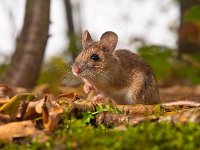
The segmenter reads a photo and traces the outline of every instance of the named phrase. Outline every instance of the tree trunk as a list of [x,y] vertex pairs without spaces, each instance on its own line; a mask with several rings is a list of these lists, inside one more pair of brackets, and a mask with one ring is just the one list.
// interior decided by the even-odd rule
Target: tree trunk
[[77,55],[79,51],[79,49],[77,45],[77,35],[76,35],[74,27],[73,14],[72,6],[70,0],[64,0],[65,4],[66,11],[67,17],[68,31],[67,35],[69,40],[69,45],[67,49],[71,54],[72,56],[73,61]]
[[6,73],[5,79],[4,81],[8,84],[12,85],[13,86],[18,86],[27,88],[31,88],[34,86],[38,76],[41,66],[43,59],[44,54],[46,45],[48,38],[49,22],[50,4],[50,0],[27,0],[26,6],[26,10],[24,24],[21,33],[20,37],[17,40],[17,44],[15,52],[12,57],[9,69]]
[[200,24],[196,22],[194,22],[184,21],[184,16],[187,11],[188,10],[192,7],[198,4],[198,5],[200,4],[200,0],[180,0],[180,12],[181,10],[180,26],[178,34],[179,38],[178,43],[179,52],[178,56],[180,57],[182,53],[183,54],[185,53],[190,54],[200,54]]

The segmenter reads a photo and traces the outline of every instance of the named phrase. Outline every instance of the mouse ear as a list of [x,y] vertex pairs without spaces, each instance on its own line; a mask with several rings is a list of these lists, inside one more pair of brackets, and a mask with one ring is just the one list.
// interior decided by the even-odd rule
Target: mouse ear
[[109,31],[108,31],[103,34],[102,35],[100,39],[100,43],[105,49],[106,50],[110,52],[114,51],[116,47],[118,41],[118,37],[116,33]]
[[85,30],[82,35],[82,45],[84,49],[86,46],[87,46],[93,41],[89,32],[87,31],[89,30]]

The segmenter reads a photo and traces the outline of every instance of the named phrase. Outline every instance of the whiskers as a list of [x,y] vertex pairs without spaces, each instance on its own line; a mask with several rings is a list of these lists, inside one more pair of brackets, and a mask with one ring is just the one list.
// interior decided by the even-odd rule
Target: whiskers
[[100,75],[105,79],[111,82],[111,83],[115,83],[114,82],[108,75],[106,75],[99,71],[100,72],[96,72]]
[[[85,78],[89,78],[93,80],[93,82],[97,82],[95,81],[100,80],[102,79],[100,77],[104,78],[103,79],[108,81],[109,82],[114,83],[114,81],[107,75],[102,71],[96,70],[94,71],[93,69],[92,71],[88,71],[84,74],[87,74],[87,77]],[[101,68],[103,68],[102,66]]]
[[[60,60],[56,60],[51,62],[43,66],[41,73],[41,82],[43,82],[59,86],[60,85],[72,85],[77,84],[84,81],[77,77],[72,73],[70,64],[65,61]],[[44,80],[46,81],[43,81]]]

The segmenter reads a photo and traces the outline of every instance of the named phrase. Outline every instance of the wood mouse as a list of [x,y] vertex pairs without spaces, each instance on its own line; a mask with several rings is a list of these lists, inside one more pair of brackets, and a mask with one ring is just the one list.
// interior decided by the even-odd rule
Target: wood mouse
[[145,61],[141,59],[138,55],[128,50],[124,49],[115,50],[118,40],[117,34],[111,31],[108,31],[103,34],[102,35],[99,41],[94,41],[91,36],[89,32],[85,30],[82,35],[82,43],[83,49],[76,59],[72,66],[72,70],[73,74],[77,76],[82,78],[85,83],[84,89],[86,93],[90,91],[90,89],[94,89],[98,95],[93,98],[93,100],[104,99],[102,98],[108,97],[112,99],[115,103],[120,104],[134,104],[138,103],[145,104],[156,104],[160,101],[158,88],[155,77],[150,67],[146,63]]

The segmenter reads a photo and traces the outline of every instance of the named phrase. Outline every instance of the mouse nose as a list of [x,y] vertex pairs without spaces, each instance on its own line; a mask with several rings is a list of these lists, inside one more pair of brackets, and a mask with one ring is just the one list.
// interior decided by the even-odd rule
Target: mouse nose
[[78,74],[82,73],[81,72],[81,71],[80,67],[76,66],[74,69],[74,71]]
[[72,72],[76,75],[77,75],[81,73],[81,68],[79,67],[80,66],[74,65],[72,67]]

